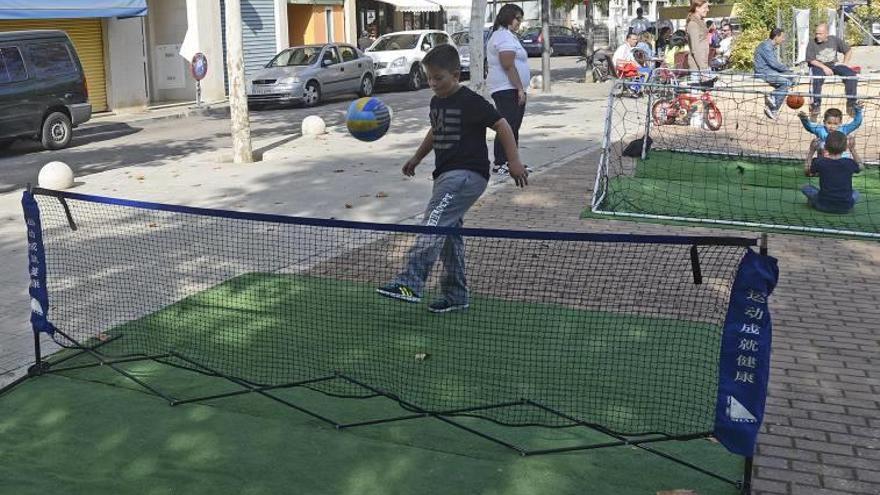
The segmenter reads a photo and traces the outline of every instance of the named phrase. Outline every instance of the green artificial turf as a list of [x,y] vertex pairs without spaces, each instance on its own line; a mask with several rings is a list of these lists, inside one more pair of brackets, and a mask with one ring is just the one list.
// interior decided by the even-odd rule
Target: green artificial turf
[[766,160],[760,161],[744,158],[702,155],[665,151],[652,151],[645,160],[638,160],[634,176],[619,176],[609,179],[606,197],[601,207],[602,211],[631,213],[712,220],[757,223],[784,226],[842,230],[871,234],[880,233],[880,170],[876,167],[866,169],[853,177],[853,186],[862,196],[852,211],[846,214],[832,214],[819,212],[807,206],[806,199],[799,189],[809,182],[818,187],[819,178],[804,177],[802,161]]
[[[618,428],[657,427],[692,432],[711,428],[717,378],[718,334],[706,324],[474,296],[469,311],[434,316],[421,304],[408,304],[379,297],[371,285],[309,276],[254,273],[237,277],[107,333],[118,338],[100,347],[109,354],[174,351],[227,373],[257,381],[302,379],[339,369],[426,407],[445,408],[523,396],[533,398],[602,424]],[[331,425],[254,393],[173,406],[106,366],[67,370],[31,379],[0,395],[0,480],[9,493],[122,494],[425,494],[653,494],[659,490],[692,489],[702,494],[736,494],[735,487],[631,446],[528,457],[429,417],[336,431]],[[272,391],[277,396],[342,424],[409,414],[390,398],[342,398],[299,387]],[[242,389],[221,378],[146,360],[116,365],[178,400]],[[479,418],[455,417],[458,422],[530,450],[609,442],[612,438],[586,428],[509,427]],[[649,444],[732,480],[740,478],[744,461],[710,440]],[[493,417],[512,422],[548,419],[519,405]],[[77,355],[54,368],[92,363],[90,355]],[[328,386],[324,392],[353,392]],[[414,359],[417,353],[429,353],[429,359]],[[68,350],[51,361],[73,355]]]

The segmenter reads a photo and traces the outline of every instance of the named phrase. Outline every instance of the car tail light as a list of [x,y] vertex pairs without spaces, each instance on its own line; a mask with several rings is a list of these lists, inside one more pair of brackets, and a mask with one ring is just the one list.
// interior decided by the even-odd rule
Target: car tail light
[[87,80],[84,76],[83,78],[83,90],[85,99],[88,100],[89,96],[88,85]]
[[539,43],[543,43],[543,34],[542,32],[538,34],[537,41]]

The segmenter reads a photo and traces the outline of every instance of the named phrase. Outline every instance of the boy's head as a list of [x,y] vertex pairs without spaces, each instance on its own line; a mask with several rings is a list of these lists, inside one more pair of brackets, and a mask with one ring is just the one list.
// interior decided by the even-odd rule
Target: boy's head
[[839,131],[831,131],[825,141],[825,149],[829,156],[838,156],[843,154],[847,148],[847,139],[846,135]]
[[428,52],[424,57],[422,61],[427,77],[429,85],[436,95],[441,97],[445,97],[450,95],[458,89],[461,65],[458,50],[450,44],[443,44],[435,47]]
[[834,108],[829,108],[824,114],[823,118],[823,122],[825,127],[829,132],[836,131],[841,124],[842,123],[843,115],[840,109]]

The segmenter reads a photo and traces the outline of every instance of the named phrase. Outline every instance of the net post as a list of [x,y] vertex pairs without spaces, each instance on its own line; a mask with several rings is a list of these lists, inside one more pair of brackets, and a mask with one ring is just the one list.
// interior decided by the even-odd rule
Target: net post
[[[653,91],[649,85],[643,83],[643,88],[647,89],[647,103],[646,110],[645,127],[642,141],[641,158],[642,160],[646,159],[648,138],[649,137],[650,127],[652,119],[652,115]],[[653,70],[647,81],[650,85],[653,74]]]
[[759,245],[760,254],[764,256],[768,255],[768,235],[765,231],[764,233],[762,233],[760,238]]
[[751,495],[751,487],[753,462],[753,458],[754,457],[750,456],[745,458],[743,474],[743,478],[741,484],[740,491],[741,495]]
[[696,285],[700,285],[703,281],[699,256],[697,244],[693,244],[690,249],[690,258],[692,267],[694,283]]

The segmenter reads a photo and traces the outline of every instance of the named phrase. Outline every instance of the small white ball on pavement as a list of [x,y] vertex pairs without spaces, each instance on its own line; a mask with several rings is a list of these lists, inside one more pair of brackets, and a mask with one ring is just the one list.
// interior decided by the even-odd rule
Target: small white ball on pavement
[[531,78],[530,83],[530,88],[533,89],[541,89],[543,86],[543,79],[542,75],[536,75]]
[[38,175],[38,183],[40,187],[59,190],[72,187],[74,182],[74,175],[72,169],[65,163],[58,161],[52,161],[42,167]]
[[326,133],[326,125],[323,119],[316,115],[311,115],[302,120],[302,135],[318,135]]

